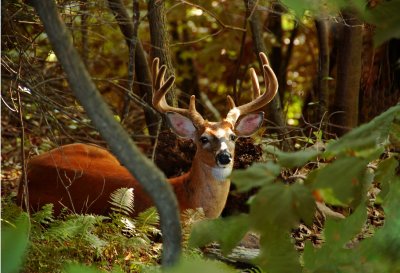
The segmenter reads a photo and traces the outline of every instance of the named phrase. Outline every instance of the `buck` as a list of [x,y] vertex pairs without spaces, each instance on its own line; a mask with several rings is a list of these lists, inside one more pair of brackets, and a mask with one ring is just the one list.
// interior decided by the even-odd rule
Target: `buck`
[[[235,142],[238,137],[251,136],[262,125],[264,112],[253,113],[269,103],[277,93],[278,85],[276,77],[269,64],[265,54],[260,53],[266,88],[265,94],[261,95],[258,79],[254,69],[250,69],[253,92],[253,101],[237,107],[229,95],[227,99],[229,108],[226,118],[218,122],[210,122],[204,119],[195,107],[195,96],[191,96],[188,109],[172,107],[167,103],[165,96],[175,80],[173,76],[165,80],[166,65],[159,67],[159,58],[153,61],[152,70],[154,95],[153,96],[153,105],[160,113],[165,113],[170,126],[179,137],[192,139],[197,146],[197,150],[193,160],[191,169],[181,176],[169,179],[177,198],[181,212],[190,208],[202,208],[207,218],[216,218],[221,214],[226,202],[230,186],[230,181],[229,177],[232,171],[235,148]],[[152,201],[137,181],[118,161],[110,152],[95,145],[76,143],[59,147],[46,153],[30,158],[27,167],[27,175],[30,210],[36,210],[48,203],[54,204],[55,213],[59,213],[63,207],[78,213],[85,213],[106,214],[110,212],[109,198],[111,193],[120,187],[134,188],[134,204],[135,214],[153,205]],[[23,195],[23,186],[19,187],[18,202],[22,203]]]

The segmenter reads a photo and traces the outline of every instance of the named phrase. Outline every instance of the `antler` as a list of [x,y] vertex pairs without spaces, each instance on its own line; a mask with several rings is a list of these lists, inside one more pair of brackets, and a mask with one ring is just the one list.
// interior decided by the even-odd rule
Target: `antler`
[[168,104],[165,97],[166,94],[174,83],[175,78],[172,74],[165,82],[164,80],[166,69],[166,65],[159,66],[160,58],[154,58],[152,66],[152,73],[153,95],[153,101],[152,99],[153,107],[162,113],[171,112],[175,112],[187,117],[192,120],[193,124],[198,128],[199,128],[204,124],[204,120],[200,113],[197,112],[195,105],[195,97],[193,94],[190,98],[189,108],[188,109],[173,107]]
[[234,126],[236,122],[240,116],[254,111],[259,109],[269,103],[275,96],[278,90],[278,82],[275,74],[269,64],[269,62],[265,54],[262,51],[259,55],[261,60],[264,75],[264,79],[266,86],[266,90],[264,94],[260,96],[260,88],[259,83],[256,72],[253,68],[250,69],[250,73],[251,77],[253,93],[253,100],[246,104],[236,107],[234,101],[228,94],[227,98],[230,109],[225,120],[229,122]]

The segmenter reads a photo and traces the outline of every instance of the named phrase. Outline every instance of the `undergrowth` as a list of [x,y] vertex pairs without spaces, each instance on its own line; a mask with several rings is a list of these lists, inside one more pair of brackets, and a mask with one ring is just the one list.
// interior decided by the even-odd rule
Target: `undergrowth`
[[[155,208],[150,208],[140,213],[134,218],[129,216],[134,210],[134,197],[132,189],[120,188],[110,195],[113,213],[108,217],[96,215],[88,215],[62,213],[57,218],[53,214],[53,204],[47,204],[39,211],[29,215],[14,204],[10,198],[2,199],[2,224],[4,241],[2,241],[2,272],[18,272],[17,264],[21,264],[20,256],[25,256],[22,266],[24,272],[80,272],[80,264],[90,265],[105,272],[155,272],[159,271],[161,252],[161,233],[159,227],[159,217]],[[191,225],[204,215],[201,211],[189,210],[183,216],[184,222],[183,226],[184,238],[188,238]],[[200,257],[200,252],[196,250],[188,250],[186,255],[190,257]],[[86,267],[83,272],[91,272]],[[15,237],[20,241],[14,244]],[[8,250],[12,247],[13,251]]]
[[[400,137],[400,105],[390,109],[367,124],[360,126],[338,140],[325,143],[322,148],[314,146],[294,153],[285,153],[267,145],[264,150],[273,158],[264,163],[258,163],[245,170],[234,171],[232,178],[239,192],[245,192],[255,187],[259,189],[249,200],[250,213],[196,223],[192,231],[192,225],[202,218],[200,211],[190,211],[184,214],[184,238],[189,241],[178,265],[166,272],[237,272],[222,262],[206,260],[196,248],[215,241],[219,242],[223,253],[228,254],[248,231],[257,231],[261,236],[260,255],[252,262],[262,270],[269,273],[302,272],[400,272],[400,185],[398,156]],[[161,245],[158,214],[151,208],[134,218],[128,217],[132,210],[134,195],[130,189],[120,189],[112,194],[111,201],[114,212],[108,217],[92,215],[77,215],[63,214],[57,218],[53,216],[51,205],[47,205],[40,211],[30,216],[14,205],[9,198],[2,198],[2,272],[19,272],[20,267],[25,272],[160,272]],[[316,200],[342,210],[345,219],[326,218],[322,231],[323,243],[318,246],[306,241],[303,253],[296,250],[290,233],[301,224],[311,226],[315,220]],[[369,227],[369,235],[356,240],[365,229],[367,221],[367,210],[371,202],[369,195],[373,188],[377,194],[373,202],[383,207],[385,218],[383,227]],[[305,167],[312,169],[297,179],[288,179],[286,174],[291,172],[295,178]]]

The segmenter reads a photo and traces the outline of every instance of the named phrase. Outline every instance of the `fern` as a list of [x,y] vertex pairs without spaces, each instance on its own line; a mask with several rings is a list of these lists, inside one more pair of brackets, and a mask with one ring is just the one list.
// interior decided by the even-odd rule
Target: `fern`
[[97,253],[101,253],[102,249],[107,243],[101,239],[93,233],[96,225],[100,223],[105,219],[108,218],[103,216],[85,215],[71,215],[70,218],[64,221],[59,221],[55,223],[51,226],[47,232],[47,235],[52,238],[59,242],[67,241],[71,241],[75,240],[76,242],[86,244],[97,251]]
[[32,215],[31,220],[37,223],[47,225],[52,224],[50,223],[54,222],[53,209],[53,204],[47,204],[43,206],[42,209]]
[[183,212],[181,217],[182,221],[182,231],[183,241],[186,243],[188,241],[193,225],[202,220],[206,219],[203,208],[198,208],[196,209],[188,209]]
[[136,222],[137,231],[141,233],[148,234],[157,235],[161,233],[158,227],[159,227],[159,216],[155,207],[152,207],[142,212],[135,218]]
[[114,212],[127,215],[131,215],[134,211],[134,197],[133,188],[120,188],[111,193],[110,198],[111,199],[109,202],[112,206],[111,208]]

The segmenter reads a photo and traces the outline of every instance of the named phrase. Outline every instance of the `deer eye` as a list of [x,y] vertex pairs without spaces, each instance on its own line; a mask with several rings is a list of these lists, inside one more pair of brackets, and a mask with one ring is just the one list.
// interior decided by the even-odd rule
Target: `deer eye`
[[201,137],[199,138],[201,139],[199,139],[202,144],[206,144],[209,143],[209,139],[207,137],[203,136]]
[[236,141],[237,140],[237,136],[235,134],[231,134],[229,137],[231,141]]

